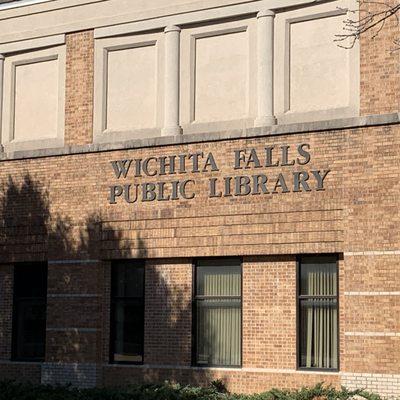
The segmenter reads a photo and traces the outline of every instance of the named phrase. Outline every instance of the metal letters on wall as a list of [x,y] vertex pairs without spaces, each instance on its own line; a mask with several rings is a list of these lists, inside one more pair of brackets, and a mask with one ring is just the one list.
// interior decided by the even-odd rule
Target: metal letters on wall
[[[215,177],[215,173],[220,171],[217,161],[212,152],[206,153],[202,152],[135,159],[115,160],[110,163],[118,183],[109,186],[109,203],[125,202],[130,204],[138,202],[167,201],[183,199],[191,200],[196,198],[196,181],[192,176],[198,174],[208,174],[208,198],[215,198],[245,196],[252,195],[297,192],[324,191],[325,180],[330,170],[298,170],[309,163],[311,159],[310,144],[304,143],[296,146],[285,145],[277,146],[266,146],[261,152],[253,148],[233,151],[231,159],[231,167],[233,171],[248,171],[252,173],[219,177]],[[156,177],[171,176],[173,180],[152,182],[135,183],[136,178]],[[280,172],[276,173],[270,168],[279,168]],[[186,174],[191,174],[190,180],[185,178]],[[224,163],[230,160],[228,154]],[[289,170],[285,171],[290,167],[295,167]]]

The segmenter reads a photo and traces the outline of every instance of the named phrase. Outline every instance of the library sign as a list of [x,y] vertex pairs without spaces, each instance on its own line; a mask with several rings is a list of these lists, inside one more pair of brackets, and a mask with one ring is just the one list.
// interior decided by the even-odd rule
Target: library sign
[[[330,170],[307,170],[305,166],[311,161],[310,144],[304,143],[294,146],[287,145],[275,146],[266,146],[261,151],[254,148],[235,150],[230,154],[224,155],[224,170],[227,163],[231,165],[232,173],[222,177],[208,176],[207,181],[207,196],[211,198],[230,197],[298,192],[324,191],[325,180]],[[196,188],[196,174],[207,175],[220,171],[219,160],[211,153],[198,152],[192,153],[135,159],[117,160],[111,162],[111,166],[117,182],[109,187],[109,204],[163,201],[169,201],[182,199],[189,200],[195,199],[198,192]],[[172,177],[168,180],[153,181],[156,177]],[[146,180],[147,177],[154,178],[150,181],[137,183],[138,178]],[[292,171],[294,166],[298,166],[296,171]]]

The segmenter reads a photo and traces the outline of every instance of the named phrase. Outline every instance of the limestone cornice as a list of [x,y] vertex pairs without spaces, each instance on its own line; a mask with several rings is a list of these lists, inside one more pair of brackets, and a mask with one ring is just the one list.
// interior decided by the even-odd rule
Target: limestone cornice
[[285,124],[256,128],[240,129],[224,131],[178,135],[172,136],[162,136],[149,138],[135,139],[121,142],[101,143],[96,143],[85,145],[77,145],[26,151],[19,151],[4,153],[0,153],[0,161],[58,156],[63,156],[111,151],[144,148],[213,142],[228,140],[235,140],[276,136],[308,134],[331,134],[335,131],[374,127],[379,126],[400,125],[400,113],[390,113],[388,114],[372,115],[349,118],[337,119],[304,123]]
[[220,0],[219,5],[215,6],[215,0],[199,0],[195,2],[157,6],[138,10],[133,1],[131,7],[117,7],[117,0],[22,0],[19,4],[7,3],[0,5],[0,22],[5,25],[0,34],[0,43],[8,43],[61,34],[83,30],[94,29],[96,38],[119,35],[157,29],[162,29],[170,25],[182,25],[252,14],[256,15],[260,10],[279,10],[291,7],[312,5],[329,2],[334,0],[258,0],[252,1]]

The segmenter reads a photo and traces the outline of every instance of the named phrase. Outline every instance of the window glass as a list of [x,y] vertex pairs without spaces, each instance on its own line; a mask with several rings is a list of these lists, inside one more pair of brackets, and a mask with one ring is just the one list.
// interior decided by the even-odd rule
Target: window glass
[[45,351],[46,323],[47,274],[47,263],[32,263],[30,264],[18,264],[14,266],[14,287],[13,330],[13,350],[12,358],[18,360],[26,360],[39,361],[44,359]]
[[36,297],[46,297],[47,293],[47,264],[29,263],[31,264],[15,264],[14,283],[14,295],[19,298]]
[[321,257],[320,259],[316,258],[306,258],[301,262],[300,277],[300,295],[337,295],[337,270],[336,261],[331,258]]
[[141,261],[124,261],[122,262],[115,262],[112,267],[111,318],[111,352],[110,361],[122,363],[143,363],[144,321],[144,263]]
[[334,258],[302,258],[300,265],[299,325],[300,367],[324,369],[338,369],[338,315],[337,282],[337,263]]
[[219,259],[217,260],[202,260],[197,263],[196,270],[196,288],[195,301],[196,329],[195,333],[196,337],[195,362],[198,365],[231,366],[241,366],[241,267],[240,260],[234,259]]
[[142,264],[133,264],[129,262],[120,262],[117,264],[115,264],[113,274],[113,295],[116,297],[139,297],[139,298],[143,296],[143,289],[144,269]]

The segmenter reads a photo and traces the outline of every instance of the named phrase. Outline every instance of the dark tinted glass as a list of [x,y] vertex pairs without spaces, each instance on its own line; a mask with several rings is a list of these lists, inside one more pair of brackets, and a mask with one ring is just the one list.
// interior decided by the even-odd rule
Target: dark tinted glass
[[113,287],[112,289],[114,297],[143,297],[144,267],[144,263],[139,261],[134,264],[127,262],[120,262],[113,265]]
[[14,282],[14,295],[17,297],[46,297],[47,293],[47,263],[26,263],[15,265]]
[[47,264],[43,263],[33,263],[15,265],[14,270],[14,304],[13,327],[13,359],[30,360],[35,361],[43,359],[45,354],[46,320],[47,275]]
[[25,358],[40,359],[44,357],[45,344],[44,341],[46,326],[46,308],[44,303],[39,301],[36,303],[29,301],[20,301],[16,306],[17,320],[17,324],[16,328],[18,332],[18,339],[16,349],[16,358]]
[[124,261],[114,263],[112,269],[112,285],[111,332],[111,349],[110,362],[143,363],[144,321],[144,262],[140,261]]
[[141,302],[129,303],[120,301],[114,304],[114,328],[115,328],[113,361],[118,362],[143,362],[143,332],[144,324],[143,305]]

